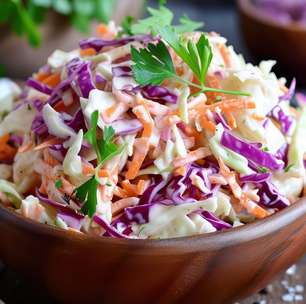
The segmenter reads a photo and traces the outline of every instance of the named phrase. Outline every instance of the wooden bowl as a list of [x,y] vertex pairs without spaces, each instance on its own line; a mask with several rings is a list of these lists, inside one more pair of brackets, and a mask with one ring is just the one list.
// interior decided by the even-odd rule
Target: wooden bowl
[[261,9],[257,8],[252,2],[252,0],[238,0],[239,13],[240,17],[240,27],[247,46],[251,52],[256,58],[261,60],[266,59],[273,59],[277,60],[283,72],[290,77],[297,77],[300,83],[306,84],[306,78],[305,74],[306,70],[306,27],[296,24],[281,24],[263,14]]
[[166,303],[204,303],[211,304],[232,303],[249,295],[264,287],[276,276],[298,260],[306,252],[306,197],[294,205],[268,218],[237,228],[222,232],[198,236],[164,240],[130,240],[93,237],[77,233],[68,232],[27,220],[19,215],[0,207],[0,258],[8,265],[16,270],[34,278],[47,289],[50,294],[64,303],[113,303]]

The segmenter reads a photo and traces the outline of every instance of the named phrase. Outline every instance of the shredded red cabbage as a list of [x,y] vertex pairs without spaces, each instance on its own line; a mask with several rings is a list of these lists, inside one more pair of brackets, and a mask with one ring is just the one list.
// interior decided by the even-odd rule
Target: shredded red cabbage
[[100,38],[93,38],[85,39],[81,40],[79,44],[81,49],[93,48],[94,49],[98,52],[102,50],[105,47],[116,46],[120,46],[125,45],[131,42],[138,41],[143,43],[146,44],[151,41],[153,39],[151,35],[138,35],[134,36],[126,37],[120,39],[108,40],[104,40]]
[[277,105],[272,109],[271,114],[271,116],[280,123],[281,127],[283,133],[287,135],[291,130],[293,125],[294,121],[293,117],[286,114],[285,113],[282,108],[278,105]]
[[131,77],[133,76],[132,71],[132,69],[128,66],[116,66],[118,67],[113,67],[112,69],[112,73],[113,77]]
[[243,183],[261,183],[265,181],[268,181],[271,177],[272,176],[271,173],[255,173],[253,174],[247,175],[240,177],[240,181]]
[[215,227],[217,231],[221,231],[220,230],[232,228],[232,225],[222,220],[217,217],[212,213],[208,211],[203,211],[198,213],[199,214],[206,220],[214,226],[214,229]]
[[278,189],[270,182],[265,181],[261,184],[259,188],[258,195],[260,198],[260,204],[265,207],[270,208],[281,210],[289,206],[290,204],[289,200],[284,196],[280,194]]
[[36,191],[36,195],[39,200],[44,203],[56,209],[62,213],[63,214],[68,215],[77,219],[80,220],[84,218],[84,215],[79,213],[75,210],[71,208],[68,204],[66,205],[63,204],[50,199],[46,196],[43,194],[37,189]]
[[92,220],[106,231],[106,235],[104,236],[110,236],[116,238],[127,238],[127,236],[119,232],[113,227],[109,224],[102,218],[99,216],[95,215]]
[[47,95],[51,95],[53,90],[48,86],[42,83],[35,79],[31,78],[29,78],[26,83],[27,86],[32,88],[38,91]]
[[162,104],[167,103],[176,104],[178,99],[178,96],[174,93],[167,89],[167,88],[160,86],[159,86],[148,85],[140,88],[141,92],[144,97]]
[[130,134],[135,134],[137,133],[143,129],[143,126],[138,119],[123,119],[115,121],[111,124],[111,125],[114,130],[116,135],[124,136]]
[[272,170],[278,170],[284,168],[284,163],[271,154],[263,151],[258,148],[254,145],[250,143],[247,143],[240,139],[234,136],[227,131],[224,131],[221,140],[221,144],[231,150],[241,155],[263,167],[268,168]]
[[295,94],[296,86],[296,79],[294,78],[291,83],[289,88],[288,92],[279,98],[279,101],[291,101]]

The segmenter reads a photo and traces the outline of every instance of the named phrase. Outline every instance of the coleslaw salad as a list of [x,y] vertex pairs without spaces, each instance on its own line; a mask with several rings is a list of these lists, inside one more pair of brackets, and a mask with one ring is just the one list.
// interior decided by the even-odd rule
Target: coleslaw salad
[[[295,94],[295,80],[287,89],[285,78],[278,79],[271,70],[275,62],[266,60],[257,67],[248,63],[226,43],[226,39],[215,33],[203,33],[196,30],[201,24],[183,18],[179,26],[172,26],[172,13],[162,5],[159,10],[150,9],[151,16],[131,26],[128,33],[111,23],[98,32],[99,36],[81,41],[79,48],[71,52],[55,51],[48,59],[47,64],[28,80],[23,90],[8,80],[0,80],[0,109],[0,199],[2,204],[33,220],[82,233],[119,238],[159,239],[193,235],[218,231],[245,224],[268,216],[296,202],[305,192],[305,172],[306,96],[297,93],[299,108],[290,107],[290,102]],[[164,26],[162,31],[155,30],[163,21]]]

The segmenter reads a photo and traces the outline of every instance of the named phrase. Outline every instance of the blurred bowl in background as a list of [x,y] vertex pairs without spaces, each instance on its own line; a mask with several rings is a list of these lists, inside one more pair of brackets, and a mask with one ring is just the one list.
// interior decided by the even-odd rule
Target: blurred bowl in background
[[[5,65],[6,76],[17,79],[24,79],[28,77],[46,63],[47,57],[56,49],[60,49],[66,51],[77,48],[79,40],[85,37],[92,35],[95,31],[96,24],[93,23],[92,28],[90,33],[81,33],[71,25],[69,18],[54,12],[50,12],[47,17],[45,22],[39,27],[42,34],[42,43],[40,48],[32,48],[29,44],[26,38],[22,37],[23,38],[18,37],[7,28],[3,26],[0,26],[0,38],[1,42],[0,55],[0,64]],[[144,0],[122,0],[114,12],[113,19],[119,24],[126,15],[131,15],[137,18],[142,15],[144,4]]]
[[254,56],[258,59],[273,59],[277,60],[280,67],[285,74],[289,77],[296,77],[300,84],[306,84],[306,79],[305,75],[306,67],[306,27],[295,23],[284,24],[265,15],[262,10],[255,5],[252,0],[238,0],[239,13],[240,19],[240,28],[247,46],[252,54]]

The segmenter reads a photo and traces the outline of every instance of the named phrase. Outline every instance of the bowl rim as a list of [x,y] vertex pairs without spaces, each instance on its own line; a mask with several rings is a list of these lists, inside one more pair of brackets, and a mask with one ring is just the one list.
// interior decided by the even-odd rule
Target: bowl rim
[[283,29],[285,30],[297,32],[305,34],[306,30],[306,26],[303,26],[298,23],[294,23],[294,22],[287,24],[283,24],[278,22],[269,16],[262,13],[262,9],[258,8],[253,2],[252,4],[252,0],[237,0],[239,10],[250,17],[257,20],[257,21],[275,28]]
[[164,252],[159,249],[172,249],[176,251],[180,248],[180,252],[192,252],[205,249],[210,250],[215,250],[253,240],[275,233],[301,217],[306,217],[306,197],[303,197],[292,205],[266,218],[257,220],[253,222],[226,230],[210,233],[167,239],[141,239],[115,238],[100,236],[89,235],[84,233],[69,231],[53,226],[47,224],[43,224],[27,218],[1,205],[0,206],[0,220],[13,223],[18,229],[22,229],[31,233],[45,235],[71,242],[85,242],[85,244],[90,244],[95,243],[100,244],[109,244],[117,246],[136,247],[148,247],[151,249],[156,249],[154,253],[159,255]]

